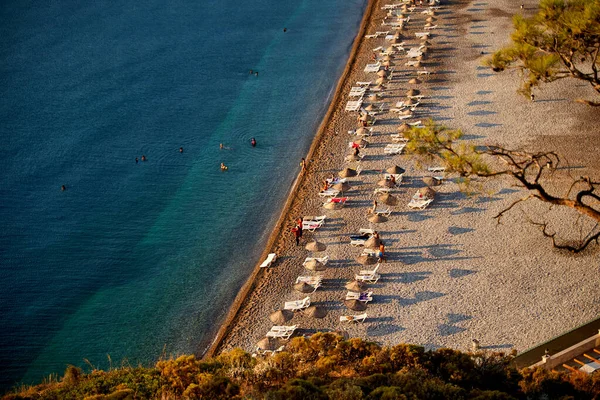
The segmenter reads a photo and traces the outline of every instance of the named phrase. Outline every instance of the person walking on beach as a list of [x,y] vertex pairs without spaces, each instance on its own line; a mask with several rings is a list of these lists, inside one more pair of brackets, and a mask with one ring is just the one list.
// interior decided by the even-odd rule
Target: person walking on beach
[[533,102],[535,101],[535,96],[532,92],[530,95],[530,99],[532,103]]
[[298,246],[300,242],[301,232],[300,234],[300,229],[298,225],[294,225],[296,226],[291,230],[295,237],[296,245],[297,246]]
[[300,216],[297,220],[297,224],[299,232],[299,238],[302,238],[303,232],[303,218],[301,217]]
[[380,241],[378,256],[378,262],[383,263],[384,263],[386,259],[385,256],[385,246],[383,241]]
[[302,172],[306,171],[306,163],[305,158],[302,158],[300,163],[301,169]]

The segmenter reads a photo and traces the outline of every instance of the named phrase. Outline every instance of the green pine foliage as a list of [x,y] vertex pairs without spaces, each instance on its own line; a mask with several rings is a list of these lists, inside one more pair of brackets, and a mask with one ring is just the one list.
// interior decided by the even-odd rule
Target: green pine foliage
[[556,373],[539,369],[518,371],[511,364],[513,354],[479,352],[466,354],[449,348],[426,352],[423,347],[405,344],[387,347],[359,339],[346,340],[332,333],[319,333],[309,338],[300,337],[292,339],[285,351],[274,355],[254,357],[242,350],[236,349],[207,360],[200,360],[193,356],[183,356],[173,359],[159,361],[153,368],[123,368],[106,371],[94,370],[88,373],[69,365],[61,380],[21,389],[2,397],[6,400],[45,399],[129,400],[142,399],[266,399],[270,400],[317,399],[353,400],[368,399],[440,399],[475,400],[598,398],[600,394],[600,377],[578,373]]

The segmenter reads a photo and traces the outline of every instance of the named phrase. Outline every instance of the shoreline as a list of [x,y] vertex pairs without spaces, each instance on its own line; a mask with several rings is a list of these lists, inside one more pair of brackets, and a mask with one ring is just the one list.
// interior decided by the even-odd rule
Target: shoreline
[[[215,356],[219,351],[226,337],[231,331],[235,321],[242,307],[248,300],[248,296],[255,286],[259,277],[261,270],[260,266],[280,239],[284,230],[286,221],[290,219],[293,205],[297,194],[301,189],[305,180],[310,177],[308,171],[310,163],[305,171],[300,170],[289,192],[280,214],[261,255],[251,274],[238,293],[231,306],[224,321],[221,325],[210,345],[201,355],[203,358]],[[364,38],[367,28],[372,21],[372,16],[378,0],[368,0],[367,4],[356,36],[344,69],[338,81],[329,106],[316,132],[313,140],[305,158],[309,162],[313,157],[320,145],[328,126],[331,122],[335,111],[343,100],[342,96],[344,87],[350,77],[357,60],[357,55],[362,44],[365,40]]]

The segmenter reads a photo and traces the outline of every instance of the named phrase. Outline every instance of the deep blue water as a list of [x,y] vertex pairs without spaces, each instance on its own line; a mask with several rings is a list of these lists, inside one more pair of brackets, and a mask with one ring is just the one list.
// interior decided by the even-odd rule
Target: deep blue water
[[[255,265],[312,139],[345,64],[367,0],[256,0],[249,2],[230,0],[151,0],[146,2],[57,0],[45,2],[10,0],[0,3],[0,390],[20,381],[28,383],[54,372],[62,373],[67,363],[85,367],[84,358],[101,369],[121,362],[150,364],[162,355],[202,352],[211,340],[233,298]],[[248,145],[251,136],[259,141],[256,149]],[[218,169],[221,161],[230,167],[225,173]],[[259,70],[259,76],[249,75],[249,69]],[[149,161],[135,163],[144,154]],[[219,150],[219,142],[230,149]]]

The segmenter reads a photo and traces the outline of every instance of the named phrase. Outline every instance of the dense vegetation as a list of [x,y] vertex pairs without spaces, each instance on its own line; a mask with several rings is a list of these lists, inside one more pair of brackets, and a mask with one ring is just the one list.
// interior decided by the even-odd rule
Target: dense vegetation
[[6,395],[3,399],[88,399],[92,400],[157,399],[326,399],[346,400],[357,399],[498,399],[587,399],[600,398],[600,376],[580,373],[554,373],[540,369],[519,371],[511,366],[512,356],[499,353],[464,353],[449,349],[426,351],[420,346],[402,344],[389,348],[359,339],[345,340],[338,335],[318,333],[310,338],[295,337],[283,352],[264,357],[254,357],[239,349],[224,353],[213,359],[199,360],[192,355],[158,362],[154,368],[123,368],[106,371],[95,370],[85,375],[76,367],[69,367],[60,381],[22,389],[18,392]]

